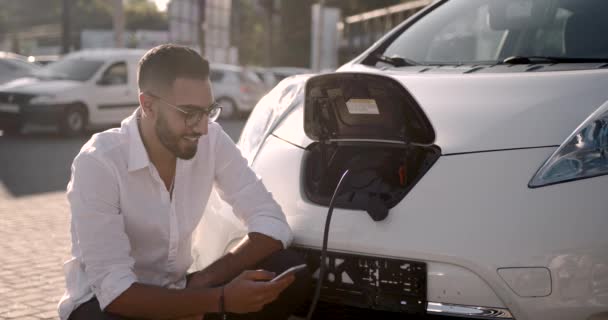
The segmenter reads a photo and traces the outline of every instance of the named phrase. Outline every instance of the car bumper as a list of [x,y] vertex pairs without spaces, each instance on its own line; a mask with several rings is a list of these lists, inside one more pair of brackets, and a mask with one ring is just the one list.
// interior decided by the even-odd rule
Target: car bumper
[[65,110],[70,105],[61,104],[59,105],[19,105],[18,108],[9,111],[5,110],[4,111],[0,110],[0,116],[1,122],[12,122],[19,121],[23,123],[30,123],[44,125],[54,125],[58,123],[63,115]]
[[[587,319],[608,309],[608,236],[606,232],[608,201],[604,194],[608,186],[608,176],[594,178],[535,189],[528,189],[527,184],[540,165],[551,155],[555,148],[543,148],[442,156],[403,201],[390,210],[388,218],[381,222],[373,222],[366,213],[352,210],[334,209],[328,248],[335,251],[425,261],[428,266],[428,293],[429,310],[455,310],[451,306],[489,307],[511,313],[514,318],[522,320],[533,319]],[[271,136],[265,143],[254,164],[254,168],[283,209],[295,235],[295,244],[312,248],[320,248],[327,208],[312,203],[305,199],[301,189],[300,172],[304,150]],[[528,277],[534,273],[525,273],[516,279],[506,279],[499,274],[499,270],[508,268],[547,269],[550,276],[535,280]],[[517,289],[528,282],[533,288]],[[281,159],[279,169],[277,159]]]

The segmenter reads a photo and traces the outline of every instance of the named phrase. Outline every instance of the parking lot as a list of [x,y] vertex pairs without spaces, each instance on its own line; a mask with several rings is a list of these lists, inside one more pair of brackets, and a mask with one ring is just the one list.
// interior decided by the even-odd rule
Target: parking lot
[[[67,202],[65,198],[65,188],[69,179],[70,167],[73,158],[90,135],[76,138],[64,138],[51,131],[39,131],[16,137],[0,137],[0,219],[0,309],[0,319],[57,319],[56,305],[63,293],[64,281],[61,265],[69,255],[69,215]],[[228,121],[222,123],[224,129],[233,139],[237,139],[245,121]]]

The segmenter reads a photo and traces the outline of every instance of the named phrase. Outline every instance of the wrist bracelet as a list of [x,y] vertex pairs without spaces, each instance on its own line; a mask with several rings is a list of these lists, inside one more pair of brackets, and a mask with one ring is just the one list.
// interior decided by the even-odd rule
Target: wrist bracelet
[[219,309],[220,317],[222,320],[226,320],[227,318],[225,312],[225,301],[224,290],[224,286],[221,286],[221,290],[219,302]]

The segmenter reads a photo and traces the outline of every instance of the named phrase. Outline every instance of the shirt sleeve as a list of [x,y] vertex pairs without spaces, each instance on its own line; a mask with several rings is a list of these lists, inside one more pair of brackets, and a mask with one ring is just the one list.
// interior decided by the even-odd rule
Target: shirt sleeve
[[131,249],[129,239],[125,231],[123,216],[120,211],[118,182],[117,178],[108,165],[90,154],[82,153],[75,158],[72,167],[72,176],[67,189],[67,195],[71,213],[71,219],[74,239],[72,239],[73,251],[77,252],[83,266],[86,277],[91,288],[98,300],[102,310],[106,308],[109,304],[136,281],[136,277],[133,271],[134,260],[130,254]]
[[259,232],[282,242],[285,249],[289,246],[293,239],[292,231],[288,224],[281,208],[260,180],[249,166],[237,147],[231,139],[223,130],[219,130],[215,148],[216,164],[215,175],[216,185],[220,197],[232,206],[234,214],[246,225],[248,232]]

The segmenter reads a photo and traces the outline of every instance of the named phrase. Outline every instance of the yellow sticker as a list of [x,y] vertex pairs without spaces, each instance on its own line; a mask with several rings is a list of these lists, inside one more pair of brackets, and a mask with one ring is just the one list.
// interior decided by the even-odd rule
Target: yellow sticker
[[373,99],[351,99],[346,102],[346,105],[350,114],[368,114],[379,115],[379,110],[375,100]]

